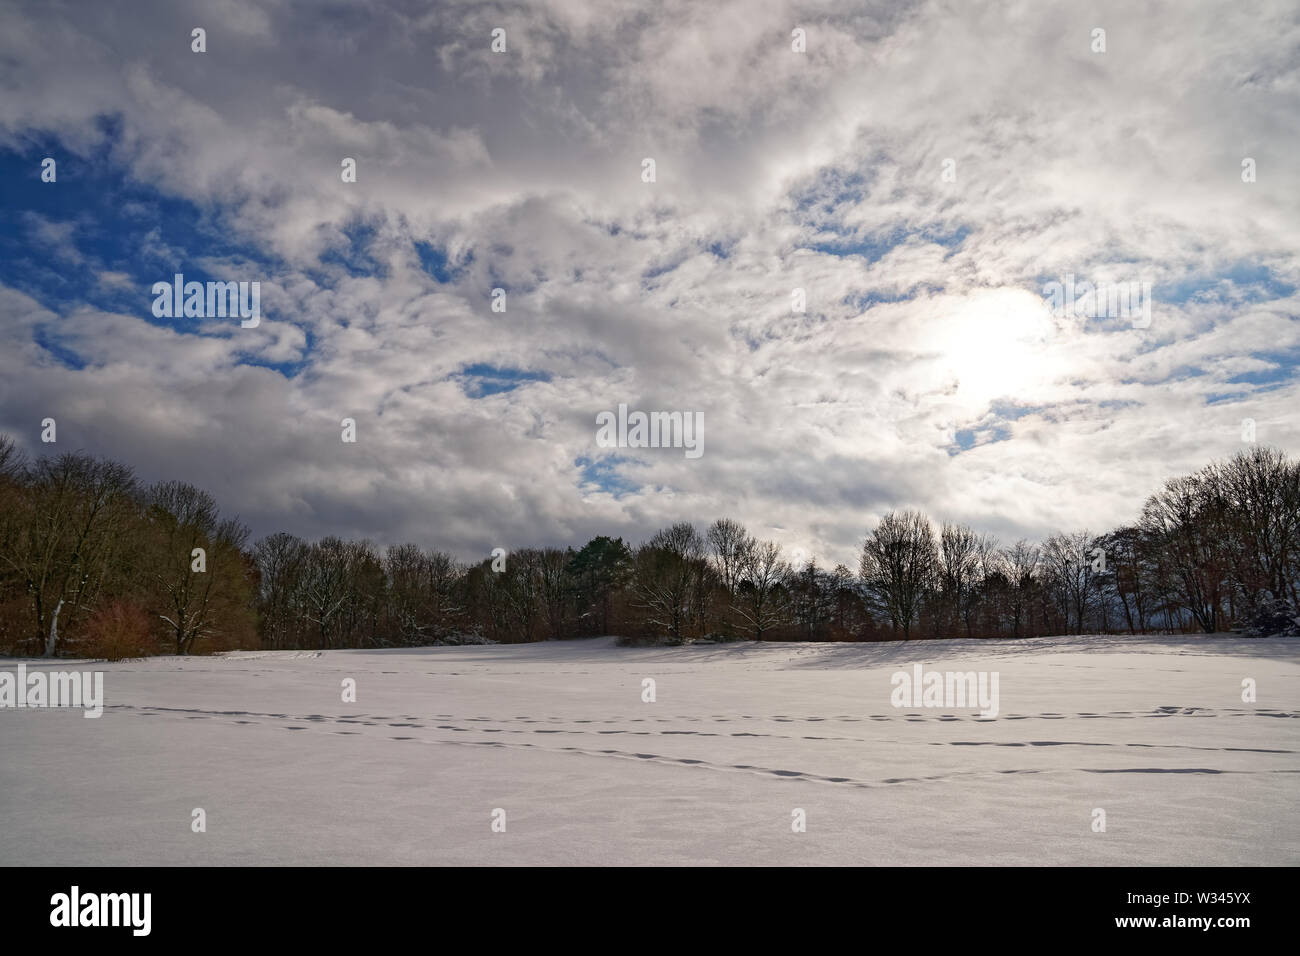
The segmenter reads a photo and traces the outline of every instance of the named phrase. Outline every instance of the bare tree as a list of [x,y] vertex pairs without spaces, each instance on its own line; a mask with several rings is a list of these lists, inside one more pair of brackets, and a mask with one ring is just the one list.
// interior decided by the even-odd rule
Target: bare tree
[[1290,462],[1280,450],[1258,446],[1235,456],[1227,462],[1208,467],[1201,474],[1224,506],[1228,536],[1224,543],[1234,582],[1246,605],[1247,612],[1252,614],[1263,601],[1288,599],[1293,607],[1300,607],[1300,482],[1300,462]]
[[300,634],[300,620],[303,604],[304,572],[310,549],[306,542],[288,533],[281,532],[270,535],[258,542],[254,551],[259,583],[259,607],[261,614],[264,640],[270,648],[283,648],[297,645]]
[[388,619],[388,638],[401,645],[419,645],[431,639],[435,625],[431,596],[431,569],[428,557],[417,544],[406,543],[389,547],[384,558],[384,568],[387,586],[386,615]]
[[304,619],[316,626],[316,647],[323,648],[335,646],[336,638],[344,628],[347,604],[354,596],[356,572],[364,546],[330,536],[310,546],[303,569],[302,580],[302,611]]
[[19,556],[27,530],[24,524],[31,510],[27,490],[24,483],[29,469],[25,457],[9,436],[0,434],[0,611],[9,611],[0,615],[0,647],[15,645],[30,633],[30,627],[22,618],[22,610],[26,604],[26,580],[22,570],[24,562]]
[[[0,561],[19,582],[28,598],[35,642],[43,647],[44,656],[53,656],[58,648],[60,627],[66,630],[90,610],[107,577],[112,572],[128,526],[135,516],[134,478],[129,468],[78,453],[39,459],[21,474],[21,491],[10,496],[9,505],[15,510],[5,518],[6,531],[0,537]],[[5,457],[12,463],[15,454],[8,450]]]
[[222,519],[210,494],[184,482],[168,481],[151,486],[144,494],[145,512],[150,541],[144,563],[155,614],[168,628],[177,654],[188,654],[198,640],[218,634],[247,603],[242,550],[249,531],[236,520]]
[[734,597],[744,565],[755,542],[740,523],[728,518],[717,519],[706,533],[713,563],[723,588],[730,597]]
[[1031,596],[1040,564],[1040,549],[1021,538],[1012,546],[1002,552],[1003,565],[1009,588],[1009,610],[1012,621],[1012,636],[1018,639],[1021,635],[1021,630],[1029,610]]
[[1083,633],[1086,618],[1092,605],[1092,558],[1093,537],[1088,531],[1069,534],[1059,533],[1048,538],[1042,547],[1041,560],[1049,593],[1061,612],[1066,632],[1070,632],[1072,619],[1075,633]]
[[737,589],[737,611],[755,640],[762,640],[765,633],[789,620],[788,604],[783,583],[790,573],[790,566],[781,557],[781,545],[770,541],[761,541],[746,549],[746,558],[741,570],[741,579]]
[[1162,490],[1148,499],[1142,511],[1141,526],[1160,543],[1161,573],[1166,587],[1205,632],[1212,633],[1219,629],[1221,605],[1227,589],[1227,557],[1223,547],[1227,527],[1225,503],[1212,483],[1203,475],[1170,479]]
[[972,597],[980,574],[982,539],[968,526],[944,522],[940,530],[937,569],[937,581],[940,598],[940,636],[951,635],[960,621],[965,623],[968,637],[970,637],[971,621],[967,609],[973,607]]
[[567,630],[572,620],[570,613],[574,590],[572,578],[568,571],[573,554],[571,548],[568,552],[555,548],[546,548],[541,553],[537,570],[539,577],[539,596],[550,637],[555,640],[568,636]]
[[635,563],[634,588],[641,608],[646,611],[646,624],[666,631],[674,640],[682,640],[692,616],[692,601],[695,596],[698,579],[703,570],[705,549],[704,540],[690,522],[680,522],[658,532],[638,550]]
[[523,641],[532,642],[543,613],[541,601],[544,554],[536,548],[523,548],[515,551],[510,555],[506,571],[501,573],[501,580],[505,588],[506,599],[515,625],[519,630]]
[[1122,612],[1124,622],[1130,633],[1145,633],[1153,606],[1156,588],[1156,568],[1150,557],[1147,535],[1138,526],[1125,526],[1109,532],[1098,539],[1098,546],[1104,550],[1110,573],[1101,578],[1106,588],[1105,599],[1109,601],[1111,594]]
[[860,566],[860,574],[867,588],[884,607],[895,630],[901,631],[905,640],[910,638],[911,628],[926,592],[934,578],[937,557],[933,531],[928,518],[916,511],[888,512],[864,542]]

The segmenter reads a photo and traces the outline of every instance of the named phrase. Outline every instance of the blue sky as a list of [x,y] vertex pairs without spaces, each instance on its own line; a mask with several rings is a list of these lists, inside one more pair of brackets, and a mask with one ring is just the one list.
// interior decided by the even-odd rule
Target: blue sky
[[[346,10],[231,0],[219,7],[146,1],[121,16],[98,6],[12,5],[0,13],[0,428],[33,453],[79,448],[127,461],[147,480],[178,477],[207,487],[259,535],[278,530],[421,542],[474,558],[502,545],[579,544],[597,533],[638,541],[668,522],[732,516],[786,546],[852,565],[862,534],[885,509],[911,506],[1012,539],[1129,521],[1159,481],[1240,449],[1243,419],[1254,420],[1259,441],[1300,450],[1300,396],[1297,18],[1287,3],[1197,5],[1177,16],[1105,2],[1084,16],[1071,5],[809,4],[656,4],[598,7],[369,4]],[[263,322],[153,317],[151,285],[173,277],[260,282]],[[704,413],[704,455],[688,460],[679,449],[600,448],[595,415],[618,408]],[[1153,321],[1052,314],[1042,287],[1069,274],[1096,283],[1150,282]],[[1114,52],[1160,41],[1160,57],[1092,53],[1094,26],[1105,26]],[[59,420],[58,449],[40,445],[39,422]],[[498,25],[510,36],[507,54],[491,54],[487,40]],[[807,53],[789,49],[791,26],[807,29]],[[357,421],[358,443],[338,441],[343,417]],[[208,29],[207,53],[189,49],[194,25]],[[44,157],[57,159],[57,183],[40,181]],[[341,181],[343,159],[356,160],[357,182]],[[643,158],[656,158],[656,181],[641,180]]]

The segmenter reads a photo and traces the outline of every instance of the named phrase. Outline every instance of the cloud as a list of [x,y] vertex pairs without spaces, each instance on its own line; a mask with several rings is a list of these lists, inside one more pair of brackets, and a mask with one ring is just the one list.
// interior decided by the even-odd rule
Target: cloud
[[[1161,479],[1239,449],[1241,418],[1255,418],[1260,440],[1297,451],[1297,325],[1299,21],[1289,4],[1132,5],[895,3],[649,3],[336,7],[231,3],[142,3],[135,18],[42,5],[0,11],[0,142],[22,174],[3,193],[16,225],[0,291],[0,426],[33,448],[39,419],[55,414],[63,442],[132,462],[147,478],[181,477],[209,487],[257,530],[416,540],[474,557],[502,544],[578,543],[599,532],[640,539],[670,520],[735,516],[782,541],[852,565],[860,536],[885,509],[911,505],[1011,537],[1129,521]],[[257,330],[215,320],[161,323],[148,313],[147,284],[174,271],[262,282],[264,320]],[[618,406],[704,412],[706,454],[596,447],[595,415]],[[1150,327],[1051,312],[1042,285],[1070,274],[1095,282],[1149,281],[1157,291]],[[94,177],[108,205],[58,208]],[[39,158],[58,154],[60,182],[39,183]],[[357,419],[358,444],[339,442],[341,418]],[[190,52],[192,26],[208,29],[208,53]],[[490,52],[493,28],[506,29],[508,52]],[[357,160],[357,183],[341,182],[343,158]],[[1106,53],[1090,50],[1093,28],[1106,29]],[[791,50],[793,28],[806,30],[807,53]],[[641,181],[644,158],[655,158],[656,182]],[[1244,158],[1256,161],[1256,182],[1242,182]],[[493,289],[505,290],[506,312],[492,311]],[[807,311],[792,311],[792,290],[803,289]]]

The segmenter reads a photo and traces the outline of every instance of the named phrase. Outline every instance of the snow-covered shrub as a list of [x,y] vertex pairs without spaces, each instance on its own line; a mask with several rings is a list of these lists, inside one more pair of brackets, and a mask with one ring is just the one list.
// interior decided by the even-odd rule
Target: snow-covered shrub
[[449,632],[442,635],[434,642],[435,646],[492,645],[498,643],[473,630],[462,632]]
[[659,634],[620,637],[615,641],[617,647],[662,647],[704,644],[733,643],[746,640],[746,638],[731,636],[716,632],[693,638],[675,638],[669,635]]
[[665,635],[650,634],[651,635],[622,636],[616,639],[616,646],[623,647],[648,647],[679,646],[685,642],[681,639],[675,638]]
[[701,644],[714,644],[739,642],[747,640],[747,638],[734,635],[730,635],[718,632],[713,632],[694,639],[692,643]]
[[1252,636],[1266,637],[1279,636],[1300,636],[1300,612],[1286,600],[1278,599],[1261,604],[1246,628],[1244,632]]

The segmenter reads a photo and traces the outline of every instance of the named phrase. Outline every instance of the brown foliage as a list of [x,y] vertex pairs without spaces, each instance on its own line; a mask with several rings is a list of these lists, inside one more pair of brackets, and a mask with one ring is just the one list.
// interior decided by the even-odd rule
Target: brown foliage
[[93,613],[87,622],[81,649],[87,656],[100,657],[110,661],[146,656],[158,652],[158,644],[151,632],[151,620],[144,608],[128,598],[117,598],[106,602]]

